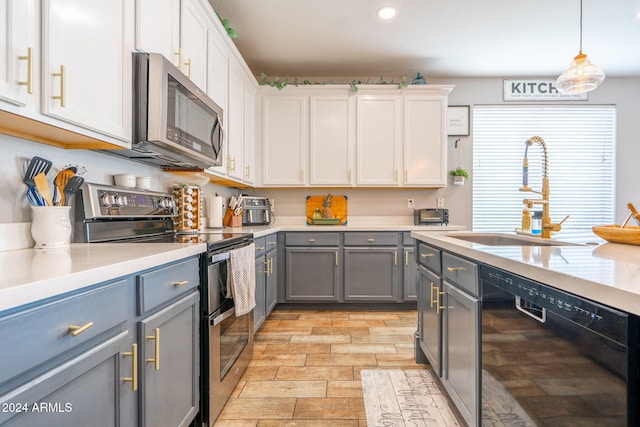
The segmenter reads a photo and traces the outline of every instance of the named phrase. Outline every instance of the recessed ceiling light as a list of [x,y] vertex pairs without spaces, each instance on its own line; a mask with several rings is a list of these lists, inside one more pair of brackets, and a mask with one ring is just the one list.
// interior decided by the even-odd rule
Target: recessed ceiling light
[[378,8],[377,15],[382,19],[389,19],[393,18],[396,14],[396,9],[391,6],[384,6],[379,9]]

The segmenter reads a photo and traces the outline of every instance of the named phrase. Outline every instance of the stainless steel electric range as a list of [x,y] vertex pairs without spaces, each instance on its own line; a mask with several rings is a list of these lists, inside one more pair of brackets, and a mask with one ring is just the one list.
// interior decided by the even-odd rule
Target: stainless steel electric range
[[196,419],[198,425],[211,426],[248,365],[253,353],[253,312],[236,317],[233,299],[228,297],[230,251],[253,243],[253,235],[249,233],[230,233],[223,230],[206,230],[195,233],[175,233],[173,227],[173,219],[177,214],[172,194],[86,183],[75,197],[73,241],[90,243],[123,242],[149,242],[206,243],[207,251],[200,258],[200,378],[200,411]]

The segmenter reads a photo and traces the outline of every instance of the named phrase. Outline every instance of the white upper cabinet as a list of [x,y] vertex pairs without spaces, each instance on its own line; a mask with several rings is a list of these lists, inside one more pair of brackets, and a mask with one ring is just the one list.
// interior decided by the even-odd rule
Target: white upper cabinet
[[180,0],[136,0],[136,22],[135,45],[138,50],[153,53],[160,53],[172,62],[177,66],[182,66],[178,62],[180,50]]
[[39,45],[37,41],[37,19],[36,0],[0,0],[0,99],[20,106],[35,105],[37,98],[38,83]]
[[229,118],[226,136],[228,149],[227,156],[227,167],[229,176],[241,181],[244,177],[244,122],[245,108],[244,104],[245,90],[245,81],[243,72],[235,58],[231,58],[229,62],[229,74],[228,107],[227,111]]
[[207,91],[207,65],[208,34],[210,26],[210,21],[207,16],[208,12],[199,0],[183,0],[182,4],[181,23],[181,48],[180,55],[181,66],[178,68],[191,79],[202,90]]
[[306,167],[307,163],[308,131],[308,96],[272,95],[267,95],[262,98],[262,148],[263,170],[263,185],[268,186],[301,186],[307,183],[307,174]]
[[407,186],[427,186],[442,187],[446,186],[447,173],[446,168],[446,119],[447,97],[443,96],[408,96],[404,97],[403,115],[404,119],[403,127],[404,133],[404,161],[403,184]]
[[358,95],[357,100],[357,134],[356,138],[357,154],[357,175],[356,184],[364,186],[394,186],[399,184],[400,154],[402,140],[401,125],[401,110],[402,106],[401,97],[396,95]]
[[309,176],[309,184],[314,185],[337,186],[349,186],[353,184],[355,149],[355,98],[343,92],[343,94],[329,95],[311,95],[310,100],[309,141],[309,157],[310,161]]
[[43,114],[90,129],[130,143],[131,135],[131,54],[133,48],[133,22],[134,7],[133,0],[102,1],[44,0],[42,4],[42,100]]
[[244,175],[242,179],[245,183],[252,185],[256,183],[256,165],[255,146],[256,142],[255,135],[255,103],[257,87],[250,81],[246,79],[244,89],[244,163]]

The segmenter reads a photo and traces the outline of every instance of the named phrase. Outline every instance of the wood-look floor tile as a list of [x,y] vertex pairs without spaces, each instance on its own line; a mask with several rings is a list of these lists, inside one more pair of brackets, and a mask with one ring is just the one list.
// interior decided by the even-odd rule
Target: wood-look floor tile
[[261,354],[302,354],[325,353],[331,353],[331,344],[327,343],[318,344],[316,343],[291,343],[287,344],[269,344]]
[[218,419],[214,424],[214,427],[254,427],[258,426],[259,420],[222,420]]
[[259,343],[254,342],[253,349],[253,353],[256,354],[262,354],[266,348],[267,344],[265,342],[261,342]]
[[347,335],[298,335],[296,336],[292,336],[290,342],[292,344],[326,344],[347,343],[351,343],[351,336]]
[[339,328],[333,327],[313,327],[312,330],[312,335],[352,335],[350,336],[358,335],[362,336],[369,335],[369,327],[343,327]]
[[312,354],[307,356],[306,366],[330,366],[339,365],[343,366],[364,365],[377,365],[376,355],[372,354],[348,354],[333,353],[329,354]]
[[273,335],[283,335],[287,334],[292,335],[310,335],[312,330],[312,326],[291,326],[287,327],[275,326],[265,326],[260,329],[260,334]]
[[249,366],[245,371],[241,379],[246,381],[261,380],[274,380],[276,376],[278,370],[278,366]]
[[350,397],[337,397],[335,398],[301,398],[297,399],[296,405],[293,418],[298,419],[304,418],[309,419],[360,419],[366,417],[364,406],[364,399],[361,397],[356,398]]
[[384,335],[391,334],[395,335],[406,334],[410,336],[414,336],[416,330],[416,326],[392,327],[381,327],[373,326],[369,328],[370,334],[379,334]]
[[400,319],[398,320],[385,320],[385,323],[386,327],[412,327],[417,330],[417,319]]
[[257,427],[320,427],[327,426],[329,422],[330,427],[366,427],[366,425],[361,425],[358,420],[342,420],[338,419],[324,420],[319,419],[313,420],[307,420],[303,419],[301,420],[260,420]]
[[403,354],[377,354],[376,357],[378,367],[396,367],[415,366],[416,364],[413,353],[409,354]]
[[362,384],[360,380],[356,381],[328,381],[327,386],[327,397],[363,397]]
[[306,320],[319,319],[323,320],[327,319],[338,320],[349,320],[349,312],[341,311],[322,311],[320,312],[305,314],[300,314],[299,319],[302,320]]
[[281,320],[277,328],[285,330],[289,328],[296,329],[306,328],[321,327],[331,327],[333,320],[329,319],[304,319],[306,320],[299,319],[296,320]]
[[281,344],[288,343],[291,338],[291,334],[274,335],[276,334],[264,334],[260,331],[254,338],[254,344]]
[[400,318],[397,313],[393,312],[364,312],[360,313],[353,313],[349,315],[349,320],[399,320]]
[[295,354],[291,355],[285,354],[283,355],[254,355],[251,360],[249,366],[253,367],[256,366],[304,366],[307,356],[304,354]]
[[395,344],[395,346],[397,353],[411,354],[411,357],[415,357],[415,348],[414,344],[410,343],[406,343],[404,344]]
[[292,419],[296,402],[296,398],[267,397],[269,398],[230,398],[227,402],[218,418],[222,420],[236,419],[236,420],[259,419]]
[[240,394],[240,398],[263,397],[326,397],[327,393],[327,381],[248,381]]
[[414,341],[414,337],[406,334],[379,334],[375,335],[351,335],[351,342],[355,344],[372,343],[381,343],[400,344],[404,343],[409,344],[413,346]]
[[300,313],[285,311],[281,310],[277,310],[272,312],[267,320],[273,321],[280,320],[291,320],[299,318],[300,314]]
[[331,323],[333,327],[365,327],[369,328],[376,327],[385,327],[383,320],[335,320]]
[[388,353],[397,354],[396,348],[394,344],[383,344],[368,343],[364,344],[331,344],[331,353],[371,353],[375,354]]
[[230,397],[238,397],[242,391],[245,385],[246,385],[246,381],[241,378],[241,379],[231,392]]
[[376,365],[366,366],[354,366],[352,367],[353,371],[353,379],[357,381],[361,381],[361,371],[364,370],[372,370],[379,369],[376,363]]
[[353,369],[349,366],[305,366],[303,367],[280,367],[275,378],[277,381],[288,380],[324,380],[333,381],[342,380],[346,381],[354,379],[353,374]]

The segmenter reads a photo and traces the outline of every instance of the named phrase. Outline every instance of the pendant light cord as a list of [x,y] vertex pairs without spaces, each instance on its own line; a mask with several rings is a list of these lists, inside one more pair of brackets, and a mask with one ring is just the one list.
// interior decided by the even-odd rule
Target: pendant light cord
[[580,0],[580,37],[579,41],[580,47],[579,53],[582,54],[583,38],[583,0]]

